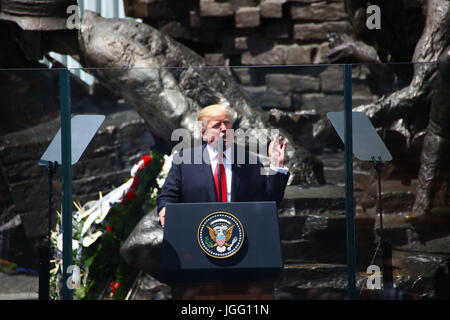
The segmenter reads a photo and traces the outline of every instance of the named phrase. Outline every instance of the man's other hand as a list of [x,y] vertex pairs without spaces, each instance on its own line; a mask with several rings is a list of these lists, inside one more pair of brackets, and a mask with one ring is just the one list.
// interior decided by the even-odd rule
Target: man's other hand
[[269,145],[269,156],[270,164],[275,167],[284,167],[284,163],[286,146],[287,141],[283,142],[283,137],[282,137],[277,134],[276,134],[274,138],[275,139],[271,141]]
[[164,209],[163,207],[159,213],[159,219],[162,227],[164,227],[165,219],[165,212],[166,208],[164,206]]

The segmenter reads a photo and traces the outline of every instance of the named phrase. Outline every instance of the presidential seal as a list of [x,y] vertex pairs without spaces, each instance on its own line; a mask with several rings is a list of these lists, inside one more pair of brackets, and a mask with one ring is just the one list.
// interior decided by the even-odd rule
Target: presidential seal
[[242,246],[244,239],[244,230],[240,221],[232,214],[224,212],[214,212],[206,217],[200,224],[198,230],[198,241],[201,248],[207,255],[216,258],[227,258],[235,254]]

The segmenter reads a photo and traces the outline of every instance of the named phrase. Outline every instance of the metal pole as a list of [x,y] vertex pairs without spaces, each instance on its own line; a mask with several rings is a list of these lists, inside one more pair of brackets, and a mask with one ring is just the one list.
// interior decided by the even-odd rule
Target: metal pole
[[346,229],[347,251],[347,258],[348,292],[348,297],[351,301],[356,299],[356,283],[355,260],[355,237],[354,214],[353,174],[353,152],[352,148],[353,144],[352,137],[352,69],[351,65],[347,64],[344,67],[344,129],[345,149],[345,168],[346,182],[345,186],[346,208]]
[[39,297],[38,295],[39,300],[49,300],[49,292],[50,270],[51,248],[51,218],[53,209],[52,200],[52,184],[53,176],[58,166],[57,162],[48,161],[47,167],[48,187],[48,221],[47,238],[44,242],[39,248]]
[[61,127],[62,173],[62,218],[63,240],[63,267],[62,300],[73,300],[73,292],[71,284],[68,287],[68,282],[71,278],[67,271],[72,264],[72,255],[73,251],[72,246],[72,182],[71,137],[71,113],[70,90],[70,72],[66,69],[59,70],[60,86]]
[[378,160],[373,159],[375,168],[377,173],[378,183],[378,202],[380,225],[380,245],[382,256],[383,272],[382,270],[383,278],[383,285],[384,295],[386,299],[391,299],[396,297],[392,296],[393,282],[392,257],[392,249],[390,244],[385,238],[383,223],[382,199],[381,180],[382,170],[384,166],[380,156],[380,159]]

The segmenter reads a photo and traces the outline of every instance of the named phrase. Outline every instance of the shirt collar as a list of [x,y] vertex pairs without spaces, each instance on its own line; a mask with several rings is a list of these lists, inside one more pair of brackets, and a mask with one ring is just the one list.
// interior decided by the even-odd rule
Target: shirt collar
[[[218,157],[218,151],[214,148],[211,145],[207,144],[207,149],[211,160],[219,158]],[[225,159],[231,159],[231,146],[224,151]]]

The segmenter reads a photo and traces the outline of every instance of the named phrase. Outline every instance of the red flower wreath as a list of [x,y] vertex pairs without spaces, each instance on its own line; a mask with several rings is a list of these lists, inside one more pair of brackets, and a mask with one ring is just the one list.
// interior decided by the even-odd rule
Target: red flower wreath
[[145,155],[143,156],[142,156],[138,163],[141,161],[143,161],[143,163],[139,166],[139,170],[141,170],[145,168],[150,162],[151,164],[152,158],[150,155]]
[[141,180],[137,177],[135,177],[134,176],[133,181],[130,187],[130,190],[136,190],[138,185],[140,181]]
[[[128,199],[128,201],[132,201],[136,198],[135,191],[140,181],[139,178],[135,177],[133,172],[132,173],[133,177],[133,181],[128,192],[124,195],[121,201],[122,206]],[[142,170],[152,161],[152,157],[149,155],[145,155],[140,158],[140,159],[136,165],[137,166],[138,166],[137,170],[133,168],[133,171],[135,170],[137,171]]]
[[136,195],[134,191],[135,190],[132,190],[128,191],[122,199],[121,204],[124,204],[126,200],[130,201],[133,201],[135,199]]

